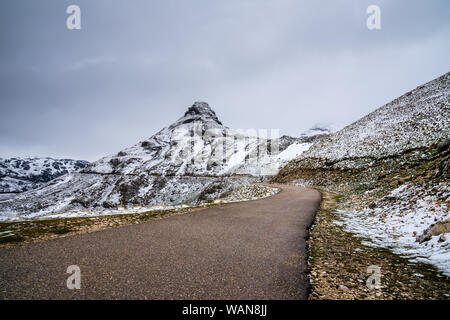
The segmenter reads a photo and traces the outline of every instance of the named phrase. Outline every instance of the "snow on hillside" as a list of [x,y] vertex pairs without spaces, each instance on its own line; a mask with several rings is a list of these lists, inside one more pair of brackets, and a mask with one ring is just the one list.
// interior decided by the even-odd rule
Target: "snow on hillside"
[[439,78],[419,87],[387,104],[340,131],[320,141],[302,156],[334,160],[355,157],[381,157],[396,154],[404,150],[420,147],[427,146],[434,142],[443,140],[449,137],[450,133],[449,119],[450,109],[449,103],[450,87],[450,72]]
[[[158,175],[166,175],[184,176],[188,175],[205,176],[225,176],[234,174],[258,177],[262,175],[272,175],[277,172],[283,161],[292,159],[289,155],[296,155],[307,149],[311,144],[299,142],[299,139],[284,136],[280,138],[269,139],[250,135],[257,130],[244,131],[230,129],[222,125],[215,113],[206,102],[196,102],[186,113],[183,117],[168,127],[163,129],[149,139],[121,151],[114,155],[105,157],[87,167],[83,172],[107,174],[136,174],[143,171]],[[283,153],[288,146],[295,143],[297,147],[297,153],[288,152],[279,156],[277,151],[272,154],[268,151],[272,146]]]
[[313,144],[311,143],[293,143],[293,144],[283,151],[278,155],[278,159],[282,162],[280,163],[285,163],[299,156],[304,152],[308,150]]
[[434,264],[450,278],[450,233],[445,233],[438,235],[432,235],[428,241],[417,241],[418,237],[426,232],[427,228],[439,221],[450,221],[450,212],[447,205],[439,203],[438,197],[445,198],[450,198],[450,185],[442,183],[437,186],[442,194],[437,195],[430,190],[424,190],[418,186],[408,185],[402,185],[391,192],[385,198],[397,198],[398,200],[392,203],[387,203],[374,209],[369,208],[359,211],[352,211],[338,210],[338,215],[348,231],[369,239],[363,242],[370,246],[385,247],[390,248],[393,252],[409,258],[412,262],[417,261]]
[[[188,208],[198,208],[207,207],[212,203],[203,202],[193,207],[185,204],[177,205],[169,205],[169,206],[161,204],[152,206],[145,206],[119,207],[111,209],[71,210],[45,214],[37,212],[28,215],[14,216],[0,216],[0,222],[19,222],[34,219],[58,219],[82,217],[92,217],[114,215],[122,215],[149,212],[158,211],[177,211]],[[213,204],[223,204],[262,199],[273,195],[279,192],[279,188],[254,184],[247,184],[238,188],[225,198],[213,200]]]
[[116,154],[104,157],[80,171],[66,175],[54,180],[44,187],[10,198],[0,199],[0,214],[5,217],[39,215],[71,210],[109,210],[122,206],[126,207],[163,205],[191,205],[226,197],[239,187],[246,184],[259,181],[275,174],[283,163],[307,149],[311,144],[305,144],[296,138],[286,137],[255,136],[248,132],[229,129],[220,122],[215,113],[206,102],[195,102],[179,120],[149,138],[121,151]]
[[65,174],[81,170],[89,164],[88,162],[80,160],[43,158],[38,158],[12,158],[8,159],[0,158],[0,193],[22,192],[40,187],[51,180]]

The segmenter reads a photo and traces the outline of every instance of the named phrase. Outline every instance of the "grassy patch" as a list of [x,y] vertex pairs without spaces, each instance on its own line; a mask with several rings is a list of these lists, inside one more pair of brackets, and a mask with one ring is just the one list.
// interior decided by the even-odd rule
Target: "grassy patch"
[[[141,213],[109,215],[90,217],[62,218],[40,219],[15,222],[0,222],[0,247],[6,247],[29,242],[40,241],[63,236],[90,232],[122,226],[141,223],[174,215],[212,207],[223,206],[231,204],[226,202],[210,203],[204,204],[194,207],[190,207],[182,209],[151,211]],[[261,185],[257,187],[261,190]]]
[[20,243],[31,242],[39,240],[44,240],[62,236],[89,232],[127,225],[140,223],[176,214],[181,214],[194,209],[192,207],[180,210],[163,210],[132,214],[111,215],[105,216],[56,219],[35,220],[16,222],[0,222],[0,234],[4,233],[0,238],[0,246],[8,246]]

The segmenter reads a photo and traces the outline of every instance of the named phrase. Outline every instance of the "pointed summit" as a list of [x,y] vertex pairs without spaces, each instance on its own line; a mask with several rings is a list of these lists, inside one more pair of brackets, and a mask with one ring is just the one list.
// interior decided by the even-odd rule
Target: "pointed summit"
[[216,117],[216,116],[215,112],[211,109],[208,103],[201,101],[197,101],[191,106],[185,114],[185,116],[192,115],[207,115],[211,116]]
[[[266,139],[246,139],[245,133],[228,128],[220,123],[215,113],[206,102],[195,102],[179,120],[145,140],[111,155],[106,156],[92,163],[80,172],[71,173],[49,183],[37,190],[32,190],[9,202],[0,201],[0,217],[14,215],[43,214],[62,211],[92,210],[98,212],[108,212],[118,207],[154,206],[160,204],[168,205],[195,204],[212,201],[229,195],[236,188],[254,181],[260,181],[264,175],[268,175],[295,154],[291,150],[284,156],[269,154],[263,158],[255,155],[268,146]],[[284,150],[295,141],[284,138],[283,144]]]
[[200,101],[196,101],[186,112],[182,118],[179,120],[183,120],[182,123],[186,123],[191,122],[197,120],[214,120],[212,121],[219,123],[217,124],[223,125],[222,124],[219,120],[216,114],[211,108],[208,103]]

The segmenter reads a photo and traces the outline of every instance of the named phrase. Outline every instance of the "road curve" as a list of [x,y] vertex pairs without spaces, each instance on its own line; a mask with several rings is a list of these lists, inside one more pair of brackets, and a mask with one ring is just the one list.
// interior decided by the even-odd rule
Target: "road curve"
[[[308,294],[307,259],[305,239],[320,201],[320,193],[314,190],[283,185],[279,194],[262,200],[238,203],[201,210],[144,223],[13,247],[0,249],[0,299],[306,299]],[[65,282],[69,276],[66,272],[68,265],[78,265],[81,270],[81,290],[68,290]]]

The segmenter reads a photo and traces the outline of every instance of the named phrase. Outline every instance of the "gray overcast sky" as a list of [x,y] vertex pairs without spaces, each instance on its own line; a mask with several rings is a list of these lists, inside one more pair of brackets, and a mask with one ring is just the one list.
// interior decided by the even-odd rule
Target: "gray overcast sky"
[[[142,140],[178,119],[195,100],[206,100],[216,112],[223,123],[232,128],[279,128],[283,134],[296,136],[316,123],[348,124],[408,91],[449,71],[450,1],[366,0],[191,0],[187,1],[111,0],[1,0],[0,9],[0,157],[25,156],[67,157],[92,161]],[[381,6],[382,31],[369,31],[366,27],[366,9],[371,3]],[[72,4],[80,5],[82,13],[82,30],[67,30],[66,25],[66,7]]]

